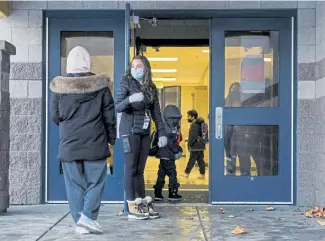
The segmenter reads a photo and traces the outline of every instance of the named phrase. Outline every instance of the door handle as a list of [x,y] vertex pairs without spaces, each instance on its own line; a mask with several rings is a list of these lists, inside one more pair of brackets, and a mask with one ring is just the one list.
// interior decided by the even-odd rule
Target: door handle
[[216,107],[215,112],[216,129],[216,131],[215,135],[216,139],[222,139],[223,137],[223,125],[222,120],[223,122],[223,108],[221,107]]

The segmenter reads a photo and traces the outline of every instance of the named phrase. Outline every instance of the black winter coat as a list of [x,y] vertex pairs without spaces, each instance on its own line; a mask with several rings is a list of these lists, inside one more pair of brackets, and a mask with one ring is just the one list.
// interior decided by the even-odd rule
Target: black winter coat
[[156,86],[154,84],[153,91],[153,101],[151,101],[145,96],[143,102],[130,103],[129,98],[132,94],[141,92],[141,86],[139,82],[131,77],[125,76],[121,80],[118,93],[115,99],[115,104],[116,112],[122,113],[119,129],[120,136],[125,135],[136,134],[143,135],[150,134],[150,125],[146,130],[142,129],[144,123],[145,113],[147,110],[155,123],[156,128],[158,132],[158,137],[165,136],[164,125],[162,119],[157,90]]
[[105,159],[111,155],[108,148],[108,143],[114,145],[116,137],[116,125],[114,103],[111,92],[108,87],[110,80],[106,74],[100,74],[96,75],[88,73],[88,76],[79,76],[82,74],[77,74],[72,77],[57,77],[51,82],[50,87],[52,92],[51,103],[51,116],[54,123],[59,126],[59,133],[60,139],[58,159],[62,161],[70,161],[81,160],[88,161]]
[[200,137],[202,137],[201,125],[204,121],[204,119],[202,118],[197,118],[191,125],[190,127],[188,141],[188,147],[190,151],[201,151],[205,150],[205,145],[203,141],[202,141]]

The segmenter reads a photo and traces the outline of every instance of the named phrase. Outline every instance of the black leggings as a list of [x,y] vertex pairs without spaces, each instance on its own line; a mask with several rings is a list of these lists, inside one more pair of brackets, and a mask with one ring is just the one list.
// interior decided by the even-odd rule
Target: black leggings
[[144,173],[146,162],[148,155],[150,144],[150,135],[139,135],[133,134],[129,136],[130,148],[131,146],[131,152],[125,154],[124,179],[125,183],[126,199],[130,201],[139,198],[145,198],[145,192]]

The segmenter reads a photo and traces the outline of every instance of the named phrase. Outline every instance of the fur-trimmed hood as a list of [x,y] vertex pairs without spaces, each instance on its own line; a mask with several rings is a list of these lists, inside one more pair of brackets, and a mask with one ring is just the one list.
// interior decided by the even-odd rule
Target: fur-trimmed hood
[[67,77],[59,76],[53,79],[50,84],[50,90],[55,93],[60,94],[80,94],[96,92],[100,90],[105,88],[109,88],[110,84],[110,80],[107,74],[101,73],[103,74],[98,74],[94,75],[78,77]]

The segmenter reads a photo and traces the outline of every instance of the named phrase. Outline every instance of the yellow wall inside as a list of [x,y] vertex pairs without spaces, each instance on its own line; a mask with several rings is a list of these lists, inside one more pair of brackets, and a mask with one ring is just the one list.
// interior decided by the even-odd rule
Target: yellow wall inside
[[[183,118],[181,124],[181,130],[183,137],[182,147],[184,151],[184,154],[186,154],[187,147],[187,143],[185,142],[188,138],[189,129],[190,125],[187,121],[187,111],[193,109],[197,110],[200,117],[204,118],[207,123],[209,124],[207,116],[209,112],[209,92],[207,86],[181,86],[181,110]],[[209,151],[207,145],[207,150],[205,153],[205,160],[208,161],[209,159]]]
[[9,16],[9,8],[8,1],[0,1],[0,18],[5,18]]

